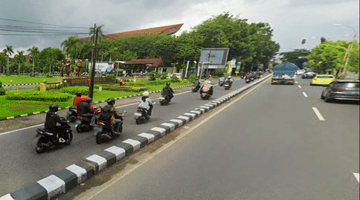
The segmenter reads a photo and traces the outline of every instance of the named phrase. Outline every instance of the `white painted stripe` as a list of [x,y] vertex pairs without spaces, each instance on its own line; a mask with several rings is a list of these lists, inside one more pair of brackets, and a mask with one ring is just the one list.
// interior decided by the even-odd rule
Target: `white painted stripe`
[[37,125],[36,125],[24,128],[18,129],[15,130],[2,133],[0,133],[0,137],[1,135],[5,135],[13,132],[19,132],[23,130],[27,130],[28,129],[37,127],[45,125],[43,124],[39,124]]
[[305,96],[303,97],[308,97],[306,93],[304,92],[301,93]]
[[14,200],[11,196],[10,194],[6,194],[5,196],[0,197],[0,200]]
[[295,81],[296,84],[298,84],[298,81]]
[[48,198],[49,200],[54,197],[60,194],[65,193],[65,182],[61,179],[55,176],[55,175],[51,175],[47,177],[36,182],[38,183],[43,187],[45,188],[48,194]]
[[179,126],[182,126],[183,125],[183,121],[182,120],[172,119],[170,121],[179,123]]
[[208,110],[211,108],[208,106],[200,106],[200,108],[206,108]]
[[72,172],[77,175],[78,179],[78,184],[82,183],[82,182],[86,181],[87,177],[87,171],[85,169],[74,164],[69,166],[66,169]]
[[133,152],[134,152],[139,149],[140,149],[140,147],[141,143],[139,141],[132,139],[128,139],[122,142],[125,143],[129,144],[133,146]]
[[187,121],[185,122],[189,122],[190,118],[186,116],[180,116],[177,118],[184,119]]
[[85,158],[85,160],[91,161],[97,163],[97,164],[99,167],[98,166],[98,171],[103,171],[101,170],[105,169],[107,162],[108,161],[104,158],[98,155],[94,155],[96,154],[93,155],[89,157]]
[[196,116],[196,114],[192,113],[185,113],[182,115],[191,116],[192,116],[193,120]]
[[155,127],[150,130],[152,130],[157,131],[161,133],[161,137],[165,135],[166,129],[158,127]]
[[325,121],[324,117],[322,115],[316,107],[312,107],[313,110],[320,121]]
[[40,112],[33,112],[33,114],[40,114]]
[[107,151],[116,155],[116,161],[118,161],[123,158],[125,157],[125,149],[119,147],[114,146],[110,147],[104,150]]
[[358,182],[359,182],[359,173],[353,173],[353,174]]
[[170,131],[173,131],[175,129],[175,125],[171,123],[162,123],[161,125],[165,126],[170,127]]
[[205,113],[205,109],[201,108],[196,108],[193,110],[200,111],[201,113]]
[[153,142],[155,137],[153,136],[155,135],[151,134],[143,132],[143,133],[137,135],[139,136],[147,138],[148,142],[148,143]]
[[189,112],[195,113],[199,115],[201,114],[201,111],[200,111],[193,110]]
[[28,116],[28,114],[22,114],[19,116],[23,117]]
[[298,85],[299,88],[302,88],[301,85]]

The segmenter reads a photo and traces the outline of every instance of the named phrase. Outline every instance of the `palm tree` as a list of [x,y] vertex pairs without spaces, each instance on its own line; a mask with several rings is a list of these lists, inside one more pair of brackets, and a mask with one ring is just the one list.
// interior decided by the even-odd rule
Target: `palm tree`
[[70,55],[70,57],[74,58],[78,58],[79,53],[80,49],[79,43],[80,44],[82,42],[78,35],[73,35],[75,36],[71,36],[66,40],[61,43],[61,47],[62,47],[64,52],[66,55],[66,56]]
[[28,50],[30,56],[32,57],[33,67],[32,73],[34,74],[35,57],[37,57],[40,52],[39,51],[37,47],[33,46],[32,48],[27,49],[27,52]]
[[7,69],[7,74],[10,74],[9,67],[9,62],[10,56],[14,53],[12,47],[13,46],[10,46],[6,45],[5,49],[3,50],[3,54],[4,52],[8,60]]
[[24,55],[24,51],[17,51],[18,54],[14,57],[14,60],[19,63],[19,67],[18,71],[19,70],[18,72],[20,76],[20,66],[24,61],[26,59]]

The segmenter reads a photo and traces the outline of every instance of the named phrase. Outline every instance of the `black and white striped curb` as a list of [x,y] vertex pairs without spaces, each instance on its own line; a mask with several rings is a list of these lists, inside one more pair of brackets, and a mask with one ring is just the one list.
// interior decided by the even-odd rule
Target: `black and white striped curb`
[[267,77],[266,77],[232,92],[226,95],[197,108],[191,110],[179,116],[139,134],[117,144],[92,155],[84,158],[78,163],[69,166],[62,170],[44,178],[31,185],[1,197],[0,200],[21,200],[25,199],[38,200],[49,200],[58,195],[63,194],[97,174],[135,152],[141,148],[143,148],[148,144],[153,142],[161,138],[165,135],[191,121],[199,117],[204,113],[209,111],[222,104],[251,87],[265,80]]
[[38,85],[40,83],[23,83],[25,84],[20,84],[6,85],[2,85],[3,87],[7,87],[20,86],[34,85]]
[[[24,114],[13,116],[2,118],[0,118],[0,121],[9,120],[17,118],[25,117],[38,114],[46,113],[47,111],[46,109],[45,111],[41,111],[35,112]],[[142,94],[140,93],[139,94],[124,96],[125,97],[120,97],[114,98],[117,100],[122,99],[133,98],[131,97],[141,96]],[[176,87],[173,89],[177,89],[192,86],[190,85],[186,85],[184,86]],[[101,100],[99,101],[95,101],[94,104],[101,103],[103,103],[107,101],[105,100]],[[72,106],[69,106],[65,107],[59,108],[59,110],[66,109],[70,108]],[[155,91],[149,92],[152,93],[158,93],[162,91],[160,90]]]

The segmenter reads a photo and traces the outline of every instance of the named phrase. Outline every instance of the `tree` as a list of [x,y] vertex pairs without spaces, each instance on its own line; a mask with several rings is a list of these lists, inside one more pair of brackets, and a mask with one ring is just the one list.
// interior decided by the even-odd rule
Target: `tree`
[[301,69],[303,68],[303,63],[307,61],[306,56],[308,56],[310,53],[310,51],[305,49],[295,49],[294,51],[288,52],[283,52],[279,54],[282,56],[283,60],[284,59],[295,64],[296,65]]
[[16,62],[18,65],[18,72],[20,75],[21,70],[20,66],[26,61],[26,59],[24,55],[24,51],[17,51],[18,54],[14,57],[15,64]]
[[7,65],[7,74],[10,74],[9,65],[10,56],[14,53],[12,47],[13,46],[10,46],[6,45],[5,49],[3,50],[3,54],[4,52],[7,58],[7,62],[8,60]]
[[61,43],[61,47],[62,47],[64,52],[66,56],[69,56],[73,58],[73,59],[77,59],[79,57],[80,47],[81,42],[82,42],[78,35],[74,35],[72,36],[71,36],[66,40]]
[[[48,48],[43,49],[40,53],[38,57],[39,57],[39,65],[43,66],[41,70],[44,72],[49,70],[58,70],[62,61],[66,58],[65,57],[63,53],[60,49],[48,47]],[[53,69],[51,68],[54,67]]]
[[35,63],[35,58],[38,57],[39,53],[40,53],[37,47],[33,46],[33,47],[26,50],[30,53],[28,54],[32,57],[33,67],[32,72],[34,75]]

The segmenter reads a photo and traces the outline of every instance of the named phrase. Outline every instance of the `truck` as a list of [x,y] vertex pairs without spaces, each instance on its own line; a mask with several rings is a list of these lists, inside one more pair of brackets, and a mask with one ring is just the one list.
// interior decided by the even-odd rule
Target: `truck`
[[273,75],[271,80],[271,84],[279,84],[277,83],[284,84],[288,84],[293,85],[295,81],[296,73],[299,69],[296,65],[290,62],[286,61],[281,64],[274,67],[273,68]]

